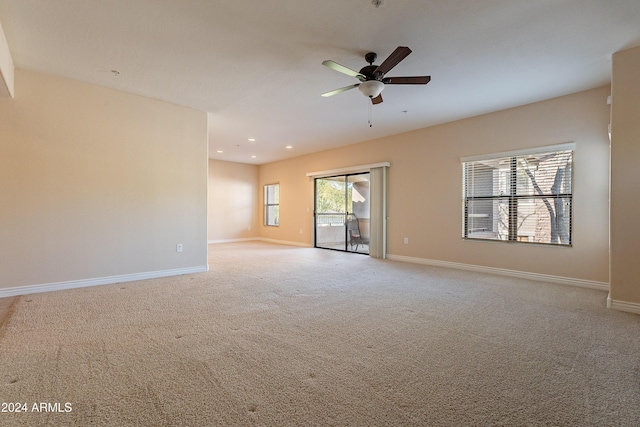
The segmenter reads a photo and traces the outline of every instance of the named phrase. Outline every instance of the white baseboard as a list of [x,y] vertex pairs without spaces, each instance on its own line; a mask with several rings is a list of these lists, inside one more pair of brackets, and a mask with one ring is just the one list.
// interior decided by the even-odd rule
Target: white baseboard
[[230,239],[210,240],[209,239],[208,244],[213,244],[230,243],[243,242],[260,240],[259,239],[258,237],[254,237],[252,238],[240,238]]
[[640,304],[616,300],[612,299],[609,293],[607,300],[607,307],[613,309],[620,311],[628,312],[636,314],[640,314]]
[[265,242],[273,243],[277,244],[293,246],[302,247],[313,247],[313,245],[305,243],[288,241],[279,240],[264,238],[259,238],[258,240]]
[[304,247],[312,247],[312,245],[304,243],[288,241],[272,239],[266,238],[256,237],[254,238],[227,239],[221,240],[212,240],[208,241],[209,244],[230,243],[238,242],[255,241],[259,241],[278,244],[291,246]]
[[572,278],[512,270],[459,263],[428,259],[388,254],[387,259],[420,264],[457,269],[501,275],[539,281],[549,282],[605,291],[609,291],[609,284],[605,282],[592,281],[588,280]]
[[208,271],[208,266],[193,267],[131,274],[88,279],[33,285],[22,286],[0,289],[0,298],[36,293],[62,290],[117,283],[134,281],[196,273],[199,273]]

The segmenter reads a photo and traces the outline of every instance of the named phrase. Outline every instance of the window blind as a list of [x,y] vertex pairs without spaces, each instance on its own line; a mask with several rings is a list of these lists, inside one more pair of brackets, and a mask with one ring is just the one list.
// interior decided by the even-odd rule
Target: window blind
[[529,153],[521,151],[495,157],[484,156],[480,159],[463,161],[463,238],[526,242],[559,245],[571,245],[573,149],[557,149],[566,147],[550,147],[545,150],[535,150]]

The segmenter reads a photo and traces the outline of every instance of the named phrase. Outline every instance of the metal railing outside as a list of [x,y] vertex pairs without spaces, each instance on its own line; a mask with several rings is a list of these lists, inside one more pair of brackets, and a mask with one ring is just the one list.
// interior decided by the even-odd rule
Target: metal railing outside
[[347,213],[316,213],[316,225],[321,226],[344,226],[346,222]]

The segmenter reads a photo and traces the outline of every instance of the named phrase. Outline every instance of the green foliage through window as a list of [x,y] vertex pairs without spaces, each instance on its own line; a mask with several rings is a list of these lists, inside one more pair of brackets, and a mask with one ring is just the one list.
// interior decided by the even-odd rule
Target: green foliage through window
[[317,202],[316,209],[318,213],[346,213],[345,208],[352,205],[352,183],[348,183],[347,202],[345,206],[345,186],[344,177],[334,179],[316,179],[316,200]]

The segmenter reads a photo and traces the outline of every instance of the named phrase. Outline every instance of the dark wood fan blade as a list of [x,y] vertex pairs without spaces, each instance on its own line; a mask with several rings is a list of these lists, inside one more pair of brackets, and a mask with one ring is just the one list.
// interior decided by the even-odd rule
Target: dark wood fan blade
[[413,76],[411,77],[389,77],[383,79],[383,83],[388,84],[426,84],[430,82],[431,78],[430,76]]
[[322,66],[323,65],[334,70],[350,76],[359,78],[362,82],[366,78],[364,75],[357,71],[351,69],[347,67],[341,65],[331,60],[326,60],[322,62]]
[[408,47],[400,46],[387,58],[378,66],[374,72],[374,75],[381,74],[379,75],[384,75],[393,68],[405,58],[412,52]]
[[356,84],[344,87],[328,92],[321,94],[321,96],[326,97],[332,96],[339,93],[349,90],[353,89],[359,86],[359,82],[358,84]]
[[371,99],[373,105],[377,104],[382,103],[383,101],[381,94],[376,97]]

